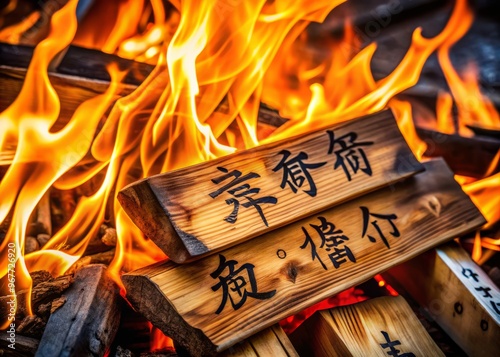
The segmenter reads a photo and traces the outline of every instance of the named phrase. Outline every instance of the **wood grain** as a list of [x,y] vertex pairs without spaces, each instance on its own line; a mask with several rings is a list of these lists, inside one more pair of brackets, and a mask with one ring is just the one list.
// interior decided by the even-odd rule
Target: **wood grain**
[[387,272],[389,276],[394,278],[430,315],[455,342],[470,356],[480,356],[497,355],[500,350],[500,314],[493,308],[494,303],[500,311],[500,290],[482,269],[473,262],[469,254],[456,244],[447,244],[433,250]]
[[270,356],[277,357],[299,357],[288,337],[279,325],[276,324],[266,329],[231,347],[227,350],[218,355],[221,357],[266,357]]
[[[402,182],[322,212],[320,215],[307,218],[191,264],[178,265],[172,262],[164,262],[124,275],[122,280],[127,290],[127,297],[134,307],[156,326],[196,356],[223,350],[255,333],[328,297],[338,293],[458,235],[484,224],[485,220],[467,196],[453,179],[453,175],[441,159],[424,164],[426,171]],[[252,265],[256,283],[256,290],[248,284],[243,288],[251,292],[266,293],[275,292],[272,297],[262,299],[247,296],[246,302],[235,311],[229,299],[222,305],[224,294],[217,286],[221,278],[228,277],[227,269],[219,275],[213,274],[219,267],[222,258],[236,262],[232,276],[235,280],[241,274],[249,284],[248,263]],[[347,259],[336,269],[330,261],[324,248],[320,248],[320,238],[309,224],[318,225],[320,216],[334,224],[348,239],[340,247],[348,246],[356,262]],[[367,234],[377,238],[373,244],[367,236],[362,237],[363,221],[361,208],[368,207],[371,213],[396,214],[395,224],[400,234],[398,239],[387,232],[392,229],[387,221],[379,219],[379,226],[388,237],[389,249],[377,235],[373,224],[369,225]],[[315,242],[318,256],[313,261],[310,246],[304,246],[305,240],[304,228]],[[239,302],[234,291],[228,290],[235,303]],[[325,263],[324,269],[318,257]]]
[[[314,357],[325,357],[374,356],[387,357],[391,351],[385,344],[399,340],[399,344],[392,346],[401,352],[395,355],[401,356],[405,353],[412,353],[416,356],[444,356],[444,354],[434,342],[413,312],[407,302],[401,296],[396,297],[382,297],[355,304],[317,312],[300,326],[291,336],[293,343],[300,355]],[[389,342],[385,337],[389,337]]]
[[[118,199],[135,224],[175,262],[180,263],[194,260],[240,243],[289,223],[318,212],[326,208],[405,178],[423,169],[414,157],[402,136],[390,111],[385,111],[328,128],[241,152],[197,165],[147,178],[125,187],[118,195]],[[241,202],[236,216],[233,210],[235,198],[243,189],[231,196],[230,189],[226,192],[216,192],[236,178],[230,177],[216,181],[238,169],[242,177],[251,173],[258,175],[229,188],[234,188],[247,183],[251,189],[261,188],[250,196],[254,200],[272,198],[274,202],[260,204],[261,213],[253,206],[243,207],[251,202],[245,195],[235,199]],[[340,165],[336,153],[343,144],[338,144],[330,151],[330,135],[328,129],[338,140],[353,133],[358,134],[353,143],[373,143],[351,149],[358,161],[359,169],[352,170],[346,160],[347,170]],[[322,166],[302,170],[311,176],[311,181],[301,178],[304,182],[300,188],[291,175],[283,181],[285,168],[279,168],[280,162],[291,160],[302,153],[309,155],[302,162],[307,165],[322,164]],[[366,155],[370,170],[363,159],[362,154]],[[283,149],[289,152],[288,159],[283,153]]]

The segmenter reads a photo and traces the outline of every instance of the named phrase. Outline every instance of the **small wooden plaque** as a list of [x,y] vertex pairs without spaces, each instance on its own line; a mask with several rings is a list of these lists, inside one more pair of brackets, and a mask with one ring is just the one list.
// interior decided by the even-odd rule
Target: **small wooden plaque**
[[421,171],[423,167],[414,157],[398,128],[391,111],[386,111],[285,140],[241,152],[197,165],[147,178],[127,186],[118,195],[118,199],[127,213],[139,228],[167,254],[170,259],[178,263],[188,262],[227,248],[352,198],[391,184]]
[[394,186],[377,191],[274,231],[191,264],[178,265],[172,262],[164,262],[124,275],[122,280],[127,290],[127,297],[134,307],[156,326],[188,349],[191,354],[199,355],[223,350],[257,332],[326,298],[362,282],[383,271],[458,235],[484,224],[484,218],[453,178],[453,174],[442,160],[425,163],[426,171]]
[[407,302],[401,296],[397,297],[382,297],[347,306],[339,307],[328,310],[318,311],[301,325],[290,337],[300,355],[312,357],[386,356],[445,356],[432,339],[413,312]]
[[390,270],[386,274],[395,279],[429,314],[458,345],[470,356],[489,356],[498,355],[500,348],[500,291],[496,285],[472,259],[469,254],[455,243],[451,243],[442,246]]

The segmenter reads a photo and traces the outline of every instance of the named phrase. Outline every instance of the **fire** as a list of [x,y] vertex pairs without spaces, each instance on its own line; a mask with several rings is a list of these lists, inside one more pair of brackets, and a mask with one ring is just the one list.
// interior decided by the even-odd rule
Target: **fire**
[[[461,79],[449,60],[449,50],[468,30],[474,17],[465,0],[458,0],[446,28],[434,38],[424,38],[420,27],[415,30],[410,48],[396,69],[385,78],[375,81],[370,69],[370,63],[377,47],[375,42],[360,50],[360,41],[348,22],[342,39],[323,39],[330,55],[318,58],[303,53],[312,41],[304,30],[310,21],[320,22],[343,0],[301,1],[269,1],[242,2],[234,0],[173,2],[168,7],[160,0],[143,0],[97,1],[78,27],[75,14],[77,1],[72,0],[53,16],[50,35],[37,46],[21,92],[15,102],[0,115],[0,158],[6,157],[10,165],[0,184],[0,223],[13,216],[0,253],[2,262],[7,260],[7,245],[13,243],[17,250],[16,274],[18,289],[29,289],[31,282],[29,272],[42,268],[56,275],[62,274],[84,253],[88,243],[106,218],[112,218],[119,237],[110,272],[119,285],[121,272],[139,268],[167,257],[141,233],[119,206],[115,196],[121,188],[138,179],[219,157],[241,148],[248,148],[388,108],[394,111],[403,134],[417,157],[423,157],[426,145],[417,136],[413,122],[411,103],[394,97],[398,94],[416,84],[426,59],[436,50],[452,92],[440,94],[437,107],[438,129],[452,134],[451,109],[454,101],[463,120],[459,132],[464,135],[471,135],[465,124],[489,127],[500,126],[500,119],[492,104],[480,93],[475,74],[471,68]],[[50,82],[47,71],[52,59],[71,43],[97,49],[124,57],[156,64],[149,77],[129,96],[119,97],[119,83],[124,75],[114,66],[110,66],[111,83],[106,92],[81,104],[61,130],[55,132],[51,129],[59,119],[60,101]],[[80,197],[73,215],[39,252],[23,255],[28,220],[42,196],[52,189],[70,191],[95,180],[100,183],[93,195]],[[490,227],[500,219],[498,208],[500,178],[497,174],[478,181],[464,183],[464,188],[483,211]],[[279,109],[282,116],[291,120],[259,141],[257,119],[261,101]],[[0,33],[0,39],[10,34],[13,42],[33,19],[28,20]],[[478,237],[477,241],[485,248],[498,250],[498,239]],[[6,264],[3,264],[0,276],[6,277]],[[382,287],[391,288],[382,280],[377,280]]]

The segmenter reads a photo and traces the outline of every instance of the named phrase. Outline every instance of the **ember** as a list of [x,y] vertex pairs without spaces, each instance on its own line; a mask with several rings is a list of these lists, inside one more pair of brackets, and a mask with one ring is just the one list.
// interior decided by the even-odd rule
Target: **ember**
[[[475,29],[474,16],[483,16],[493,4],[470,4],[465,0],[446,2],[380,0],[374,5],[355,0],[287,1],[256,1],[58,0],[34,3],[23,0],[9,0],[0,10],[0,81],[5,90],[0,101],[0,293],[1,329],[15,328],[20,348],[30,355],[48,353],[53,344],[41,334],[61,333],[61,311],[75,309],[76,290],[86,273],[105,263],[93,290],[86,293],[87,310],[106,311],[106,298],[99,298],[99,286],[106,286],[115,309],[114,285],[150,321],[141,320],[151,335],[150,351],[174,350],[173,342],[196,353],[221,351],[246,338],[249,346],[236,344],[235,350],[254,349],[273,335],[288,353],[287,336],[316,312],[385,295],[427,290],[398,283],[412,268],[385,276],[378,273],[454,237],[483,268],[480,286],[461,281],[460,289],[473,305],[487,294],[481,328],[489,334],[498,333],[498,290],[487,279],[498,263],[500,212],[500,118],[497,93],[484,94],[482,63],[455,63],[452,50]],[[157,289],[178,316],[179,327],[159,320],[158,313],[129,288],[135,284],[144,289],[162,273],[170,278]],[[90,336],[85,347],[76,340],[68,347],[103,354],[118,353],[112,339],[118,328],[119,312],[92,327],[96,336],[111,325],[114,331],[95,345]],[[381,326],[378,347],[398,341],[405,351],[416,351],[412,338]],[[398,123],[371,127],[358,118],[376,119],[385,108],[390,110]],[[190,292],[200,311],[176,296],[191,281],[208,293]],[[445,254],[474,265],[460,254],[439,247],[435,256],[444,260],[443,270],[454,271]],[[442,155],[462,188],[458,188],[442,161],[427,162],[424,174],[418,161]],[[329,288],[303,284],[305,275],[315,270]],[[436,320],[455,341],[462,338],[441,315]],[[237,309],[243,321],[237,330],[224,324]],[[338,277],[351,275],[358,284],[372,276],[371,283],[355,287]],[[204,330],[200,320],[216,322],[221,318],[220,330]],[[425,270],[429,293],[440,278]],[[353,213],[332,215],[339,204]],[[198,337],[207,351],[189,345]],[[471,342],[464,338],[459,347],[467,352]],[[258,310],[264,323],[251,325]],[[429,310],[428,302],[417,295],[416,301]],[[482,219],[462,190],[469,196],[487,222]],[[168,179],[177,176],[178,193]],[[313,145],[323,135],[330,142]],[[433,176],[443,179],[441,187],[432,181]],[[450,201],[462,212],[449,211]],[[263,257],[269,247],[273,260]],[[178,265],[164,261],[169,254]],[[427,76],[432,65],[436,73]]]

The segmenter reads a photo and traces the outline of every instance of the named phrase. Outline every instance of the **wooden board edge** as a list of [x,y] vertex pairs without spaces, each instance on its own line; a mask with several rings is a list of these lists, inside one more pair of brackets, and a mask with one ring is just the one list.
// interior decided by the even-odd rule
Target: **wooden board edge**
[[[127,291],[126,297],[130,304],[155,326],[161,326],[162,331],[176,342],[183,346],[189,345],[194,347],[189,352],[194,356],[208,356],[215,355],[217,351],[216,346],[199,330],[188,325],[185,321],[176,311],[170,303],[165,303],[168,299],[161,291],[159,287],[144,276],[132,274],[122,276],[122,281]],[[179,329],[185,332],[182,334],[178,333]],[[146,295],[151,299],[142,299]],[[190,344],[194,340],[198,342],[195,344]]]

